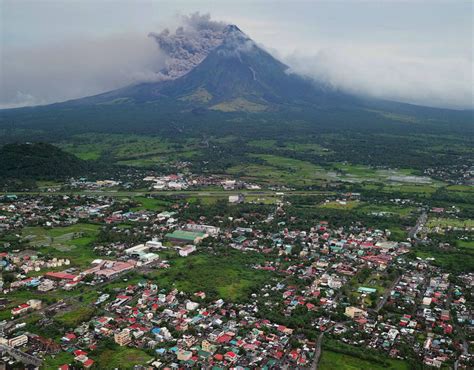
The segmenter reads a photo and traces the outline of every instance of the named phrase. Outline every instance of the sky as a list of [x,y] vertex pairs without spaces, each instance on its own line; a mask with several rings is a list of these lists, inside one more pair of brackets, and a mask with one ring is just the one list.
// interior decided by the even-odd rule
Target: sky
[[6,108],[27,105],[45,104],[99,93],[146,80],[161,68],[165,57],[155,41],[147,36],[150,32],[159,32],[166,28],[174,29],[182,23],[182,17],[197,12],[210,15],[215,20],[237,25],[256,42],[290,66],[291,70],[328,83],[348,92],[423,105],[461,109],[474,108],[473,2],[461,0],[334,0],[330,1],[308,0],[229,0],[207,1],[183,0],[0,0],[0,107]]

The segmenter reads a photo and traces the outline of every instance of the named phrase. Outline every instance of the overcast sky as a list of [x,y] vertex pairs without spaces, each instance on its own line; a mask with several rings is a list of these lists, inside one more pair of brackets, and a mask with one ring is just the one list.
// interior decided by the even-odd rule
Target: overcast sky
[[175,28],[180,22],[180,17],[194,12],[210,13],[213,19],[236,24],[253,39],[286,63],[295,71],[325,81],[350,92],[432,106],[459,108],[473,108],[473,2],[460,0],[405,0],[380,0],[376,1],[348,0],[332,1],[304,0],[220,0],[216,1],[110,0],[0,0],[0,107],[7,107],[50,103],[98,93],[147,79],[161,64],[164,57],[154,41],[146,36],[151,32],[158,32],[166,27]]

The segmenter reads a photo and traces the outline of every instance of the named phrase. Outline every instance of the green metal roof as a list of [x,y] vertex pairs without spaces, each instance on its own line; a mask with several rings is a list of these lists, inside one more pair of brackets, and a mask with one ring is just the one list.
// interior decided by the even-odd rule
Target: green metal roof
[[190,241],[194,241],[194,240],[199,237],[203,237],[206,233],[199,232],[195,232],[180,230],[176,230],[171,233],[166,234],[166,238],[171,239],[178,239]]

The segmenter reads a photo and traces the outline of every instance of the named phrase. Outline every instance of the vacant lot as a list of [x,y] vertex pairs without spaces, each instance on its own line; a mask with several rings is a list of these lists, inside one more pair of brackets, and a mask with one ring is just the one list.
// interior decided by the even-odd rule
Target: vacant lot
[[155,274],[156,278],[156,283],[160,286],[167,288],[176,287],[177,289],[192,293],[199,291],[204,291],[209,294],[228,300],[239,301],[248,297],[252,291],[272,275],[269,273],[252,269],[251,265],[258,262],[261,258],[259,254],[251,253],[246,254],[233,250],[229,250],[221,255],[217,256],[205,254],[197,254],[184,258],[175,258],[171,260],[171,268],[159,271]]

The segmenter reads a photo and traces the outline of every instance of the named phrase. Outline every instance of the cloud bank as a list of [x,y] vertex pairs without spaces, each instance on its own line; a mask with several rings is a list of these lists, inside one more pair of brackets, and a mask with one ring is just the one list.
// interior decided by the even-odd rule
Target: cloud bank
[[380,53],[367,51],[361,48],[352,47],[350,48],[326,48],[311,56],[299,54],[294,54],[284,58],[293,71],[323,82],[350,93],[372,97],[434,107],[441,107],[457,109],[474,109],[474,82],[473,77],[474,65],[472,59],[457,57],[421,57],[402,55],[395,52],[386,52]]

